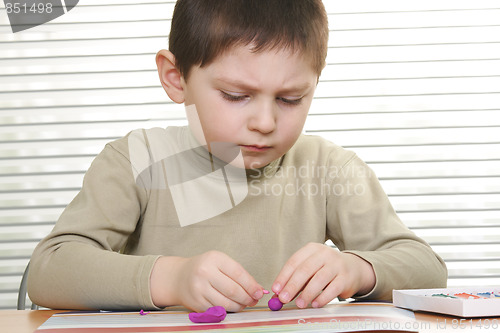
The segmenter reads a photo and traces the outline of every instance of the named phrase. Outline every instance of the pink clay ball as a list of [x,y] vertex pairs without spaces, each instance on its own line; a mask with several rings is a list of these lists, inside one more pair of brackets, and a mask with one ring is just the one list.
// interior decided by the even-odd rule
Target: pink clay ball
[[272,311],[276,311],[280,310],[283,306],[283,303],[277,297],[273,297],[268,301],[268,305],[269,307]]

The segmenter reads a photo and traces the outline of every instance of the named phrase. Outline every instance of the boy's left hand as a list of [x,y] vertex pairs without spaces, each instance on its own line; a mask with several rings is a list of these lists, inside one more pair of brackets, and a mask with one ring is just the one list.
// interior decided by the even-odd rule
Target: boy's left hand
[[375,274],[371,265],[363,259],[353,254],[340,252],[326,245],[318,243],[309,243],[290,257],[278,275],[272,287],[273,292],[279,294],[279,298],[282,303],[288,303],[300,293],[295,302],[299,308],[305,308],[311,303],[313,307],[322,307],[338,296],[348,298],[356,294],[365,294],[372,290],[375,284]]

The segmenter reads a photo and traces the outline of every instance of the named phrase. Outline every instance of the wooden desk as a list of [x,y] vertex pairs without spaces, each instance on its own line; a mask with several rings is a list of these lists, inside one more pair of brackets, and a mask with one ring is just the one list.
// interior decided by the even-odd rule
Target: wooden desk
[[0,331],[3,333],[31,333],[37,329],[38,327],[55,313],[59,313],[63,311],[51,310],[33,310],[35,311],[27,310],[4,310],[0,312]]
[[[489,323],[497,323],[496,329],[491,325],[488,330],[484,325],[483,328],[474,326],[483,323],[485,319],[475,319],[471,320],[458,317],[419,312],[415,312],[416,319],[420,322],[421,326],[420,332],[461,332],[465,333],[474,332],[497,332],[500,327],[500,317],[488,317]],[[65,312],[61,310],[26,310],[22,311],[12,310],[4,310],[0,312],[0,331],[3,333],[33,333],[38,327],[55,313]]]

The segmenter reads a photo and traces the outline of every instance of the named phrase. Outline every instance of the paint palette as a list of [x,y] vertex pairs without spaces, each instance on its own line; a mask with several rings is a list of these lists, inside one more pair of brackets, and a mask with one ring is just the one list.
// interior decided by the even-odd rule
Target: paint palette
[[452,315],[462,317],[477,317],[500,316],[500,287],[460,287],[462,288],[428,289],[393,290],[393,305],[415,311],[426,311]]

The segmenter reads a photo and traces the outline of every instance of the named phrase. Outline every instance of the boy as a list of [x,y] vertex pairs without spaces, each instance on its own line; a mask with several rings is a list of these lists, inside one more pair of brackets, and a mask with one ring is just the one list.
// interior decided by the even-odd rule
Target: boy
[[[173,305],[182,305],[195,311],[205,311],[208,307],[219,305],[230,311],[239,311],[264,299],[263,290],[271,288],[284,304],[294,300],[298,307],[321,307],[337,297],[362,297],[391,300],[391,289],[445,287],[447,267],[429,246],[405,227],[397,217],[373,172],[352,153],[320,138],[301,134],[327,52],[328,26],[325,10],[320,0],[229,1],[225,0],[178,0],[173,17],[168,50],[159,51],[156,58],[161,84],[172,101],[186,105],[189,127],[132,131],[128,136],[107,145],[86,174],[82,190],[66,209],[54,229],[37,247],[32,258],[29,277],[29,295],[36,304],[54,308],[93,309],[156,309]],[[340,252],[324,245],[326,239],[333,240]]]

